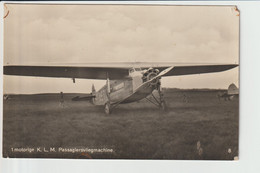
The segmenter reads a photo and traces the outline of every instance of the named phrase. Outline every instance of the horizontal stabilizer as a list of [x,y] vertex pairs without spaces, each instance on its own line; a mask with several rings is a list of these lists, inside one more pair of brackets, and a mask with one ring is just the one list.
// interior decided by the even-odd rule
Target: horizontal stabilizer
[[82,97],[77,96],[73,98],[72,97],[72,101],[89,101],[93,98],[95,98],[95,96],[91,95],[90,96]]

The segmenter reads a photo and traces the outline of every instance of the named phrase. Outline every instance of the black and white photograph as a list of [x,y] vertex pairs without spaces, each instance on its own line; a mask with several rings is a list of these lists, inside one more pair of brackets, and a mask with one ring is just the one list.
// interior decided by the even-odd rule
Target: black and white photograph
[[3,100],[3,158],[48,158],[71,159],[121,159],[160,160],[239,160],[239,68],[240,12],[236,5],[208,6],[196,5],[128,5],[104,4],[100,5],[60,4],[5,4],[4,5],[4,15]]

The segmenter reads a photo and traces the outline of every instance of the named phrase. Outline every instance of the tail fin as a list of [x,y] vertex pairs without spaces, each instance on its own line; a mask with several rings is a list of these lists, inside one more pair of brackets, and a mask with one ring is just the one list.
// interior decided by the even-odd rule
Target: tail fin
[[236,86],[236,85],[232,83],[233,84],[229,85],[228,90],[228,94],[230,95],[234,95],[239,94],[239,90]]

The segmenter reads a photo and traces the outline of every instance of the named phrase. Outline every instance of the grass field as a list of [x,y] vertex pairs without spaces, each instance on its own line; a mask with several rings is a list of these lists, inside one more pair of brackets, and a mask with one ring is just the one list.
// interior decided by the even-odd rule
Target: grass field
[[[64,94],[64,106],[60,106],[60,94],[20,95],[9,95],[9,99],[3,101],[3,157],[10,157],[78,158],[107,159],[173,159],[184,160],[188,159],[225,160],[233,160],[235,156],[238,156],[238,133],[239,111],[239,101],[237,97],[230,101],[219,100],[216,96],[219,90],[189,90],[167,89],[164,93],[168,108],[167,112],[163,112],[145,100],[128,104],[120,105],[113,111],[111,115],[105,115],[102,107],[96,107],[85,101],[77,102],[70,101],[76,94]],[[113,149],[113,152],[68,152],[58,151],[59,147],[66,148]],[[14,151],[15,148],[21,149],[28,147],[36,149],[40,148],[41,151],[28,152]],[[54,148],[55,151],[50,152],[50,148]]]

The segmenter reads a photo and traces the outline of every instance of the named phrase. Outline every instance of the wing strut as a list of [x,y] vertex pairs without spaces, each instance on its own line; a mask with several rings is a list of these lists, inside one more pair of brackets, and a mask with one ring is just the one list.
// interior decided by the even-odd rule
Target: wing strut
[[106,74],[107,76],[106,82],[106,86],[107,88],[106,93],[108,100],[105,105],[105,112],[106,114],[110,114],[111,113],[111,109],[110,94],[110,82],[108,73]]

